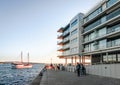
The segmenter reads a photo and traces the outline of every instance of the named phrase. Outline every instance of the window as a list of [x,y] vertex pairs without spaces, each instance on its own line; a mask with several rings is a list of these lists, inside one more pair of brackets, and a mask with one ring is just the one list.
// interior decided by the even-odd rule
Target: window
[[114,11],[107,15],[107,20],[108,20],[117,16],[120,15],[120,8],[118,8],[118,9]]
[[84,38],[84,42],[90,41],[89,40],[89,36],[87,34]]
[[101,19],[95,21],[91,24],[90,24],[84,28],[84,32],[85,32],[99,25],[100,23],[101,25]]
[[77,19],[75,20],[71,23],[71,27],[75,26],[77,23]]
[[114,62],[118,59],[116,59],[116,54],[109,54],[108,57],[108,61],[109,61],[112,62],[110,61]]
[[76,34],[77,33],[77,29],[76,29],[72,31],[71,34],[72,35]]
[[120,54],[117,55],[118,62],[120,62]]
[[108,55],[108,61],[112,61],[112,55]]
[[114,3],[118,1],[119,0],[108,0],[107,5],[107,7],[109,7],[113,5]]
[[71,49],[72,54],[73,53],[78,52],[78,47],[75,47]]
[[105,62],[109,61],[108,60],[106,55],[103,55],[103,61]]
[[106,8],[106,4],[105,2],[102,6],[102,10],[103,12]]
[[106,16],[105,16],[101,18],[101,23],[104,23],[106,20]]
[[95,50],[94,43],[91,43],[90,46],[90,51],[94,51]]
[[120,39],[116,39],[115,42],[115,46],[120,46]]
[[95,37],[95,33],[94,32],[89,35],[89,40],[93,40]]
[[87,21],[93,18],[99,14],[102,10],[102,7],[100,7],[87,16],[85,20]]
[[99,41],[99,48],[102,49],[106,48],[106,39]]
[[84,51],[87,52],[89,51],[89,45],[85,45]]
[[77,42],[77,38],[75,38],[71,40],[71,43],[76,43]]
[[103,28],[98,30],[98,36],[101,36],[106,35],[106,27]]
[[109,27],[108,26],[107,33],[115,32],[116,31],[120,31],[120,24],[116,24],[116,25]]

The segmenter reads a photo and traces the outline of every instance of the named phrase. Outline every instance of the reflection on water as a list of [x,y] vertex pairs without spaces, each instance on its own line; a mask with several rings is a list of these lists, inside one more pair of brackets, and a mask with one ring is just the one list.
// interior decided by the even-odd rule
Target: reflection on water
[[33,64],[33,67],[32,68],[24,69],[11,69],[11,64],[0,64],[0,85],[29,85],[36,76],[38,75],[42,68],[43,68],[44,64]]

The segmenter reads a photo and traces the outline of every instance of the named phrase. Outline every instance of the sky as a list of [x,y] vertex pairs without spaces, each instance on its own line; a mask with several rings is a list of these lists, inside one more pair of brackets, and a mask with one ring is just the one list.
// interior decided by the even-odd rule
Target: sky
[[29,51],[30,57],[30,61],[33,62],[38,62],[42,63],[51,62],[52,59],[52,62],[63,62],[63,61],[58,59],[57,56],[57,35],[58,35],[57,31],[60,27],[64,27],[67,23],[68,24],[71,19],[80,12],[85,13],[87,13],[90,9],[94,7],[96,3],[97,3],[101,0],[0,0],[0,61],[19,61],[20,59],[21,50],[23,53],[23,61],[27,61],[27,54]]

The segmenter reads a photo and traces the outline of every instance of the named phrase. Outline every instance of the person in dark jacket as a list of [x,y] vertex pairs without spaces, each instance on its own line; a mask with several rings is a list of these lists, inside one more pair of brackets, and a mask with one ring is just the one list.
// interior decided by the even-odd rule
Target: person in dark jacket
[[81,65],[82,75],[86,75],[86,69],[84,65],[82,63]]
[[77,72],[77,76],[80,76],[80,72],[81,66],[77,61],[76,70]]

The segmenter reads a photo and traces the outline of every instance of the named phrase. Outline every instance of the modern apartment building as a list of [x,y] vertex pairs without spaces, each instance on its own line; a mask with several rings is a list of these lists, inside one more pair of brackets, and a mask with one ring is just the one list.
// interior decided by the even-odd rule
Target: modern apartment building
[[79,57],[80,60],[80,56],[82,53],[82,48],[81,50],[82,46],[82,39],[83,39],[81,35],[80,37],[81,33],[83,20],[84,14],[80,13],[78,14],[64,27],[60,28],[57,32],[59,32],[59,34],[57,38],[58,38],[58,44],[57,42],[58,47],[57,52],[58,50],[58,57],[60,58],[64,58],[65,60],[65,64],[67,64],[67,59],[71,59],[71,64],[76,64],[76,63]]
[[82,33],[83,37],[83,44],[84,50],[83,55],[91,57],[91,62],[92,64],[105,63],[115,63],[120,62],[120,0],[104,0],[96,6],[87,13],[84,18],[83,31]]
[[76,62],[76,58],[79,58],[79,61],[84,64],[86,63],[86,58],[89,59],[90,59],[91,65],[86,66],[86,69],[87,73],[97,75],[103,76],[116,78],[120,78],[120,36],[120,0],[103,0],[91,9],[88,13],[84,15],[81,13],[75,16],[66,26],[59,29],[58,31],[60,35],[57,37],[59,40],[57,44],[59,45],[58,52],[61,53],[57,56],[60,58],[64,58],[66,61],[67,64],[67,59],[71,58],[71,62],[73,65],[73,61],[75,58],[75,64]]

